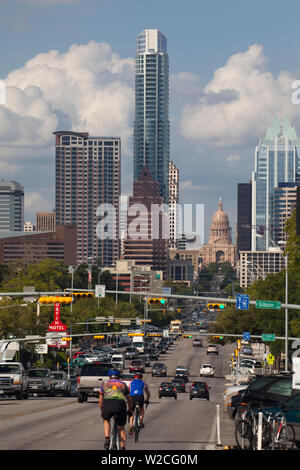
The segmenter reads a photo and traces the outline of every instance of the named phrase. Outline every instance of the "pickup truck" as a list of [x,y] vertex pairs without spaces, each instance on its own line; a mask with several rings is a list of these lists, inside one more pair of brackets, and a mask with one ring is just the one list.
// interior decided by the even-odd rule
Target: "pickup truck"
[[0,362],[0,396],[15,396],[19,400],[28,398],[28,384],[29,380],[22,363],[14,362]]
[[82,368],[80,374],[77,379],[78,402],[81,403],[87,401],[89,396],[94,397],[99,397],[99,392],[102,381],[108,380],[108,372],[112,367],[110,363],[85,363]]
[[53,375],[50,369],[44,368],[33,368],[28,370],[28,374],[29,380],[28,393],[34,395],[34,396],[38,395],[55,396],[55,380]]

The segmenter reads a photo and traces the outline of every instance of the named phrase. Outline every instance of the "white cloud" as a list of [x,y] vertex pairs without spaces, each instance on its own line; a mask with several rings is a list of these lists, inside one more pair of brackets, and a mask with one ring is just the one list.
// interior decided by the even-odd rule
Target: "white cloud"
[[262,47],[258,45],[253,45],[245,52],[238,53],[230,57],[225,65],[216,70],[213,77],[203,89],[195,103],[186,105],[182,111],[181,122],[181,132],[185,138],[203,142],[210,147],[219,146],[225,147],[246,144],[254,137],[258,138],[265,135],[266,128],[271,122],[275,114],[282,113],[295,117],[298,110],[291,102],[291,85],[294,79],[287,72],[283,71],[276,77],[267,69],[267,61],[263,53]]
[[232,154],[225,158],[227,159],[224,160],[230,164],[235,163],[239,161],[240,161],[240,156],[236,154]]

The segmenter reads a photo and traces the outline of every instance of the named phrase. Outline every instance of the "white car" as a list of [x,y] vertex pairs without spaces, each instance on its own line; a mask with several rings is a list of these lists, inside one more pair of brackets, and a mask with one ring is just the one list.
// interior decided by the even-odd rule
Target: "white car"
[[200,369],[200,377],[203,376],[214,376],[214,366],[210,364],[203,364]]
[[87,362],[91,363],[99,360],[99,357],[97,355],[89,354],[91,355],[86,354],[84,357]]

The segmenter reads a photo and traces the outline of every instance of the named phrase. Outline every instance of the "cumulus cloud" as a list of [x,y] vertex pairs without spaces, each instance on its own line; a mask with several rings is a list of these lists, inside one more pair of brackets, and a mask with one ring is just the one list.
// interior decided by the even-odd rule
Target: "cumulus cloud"
[[276,113],[287,113],[291,116],[296,116],[297,111],[291,100],[291,85],[294,79],[288,72],[282,71],[278,76],[274,76],[267,68],[267,60],[260,45],[253,45],[245,52],[238,53],[230,57],[225,65],[216,70],[212,78],[202,90],[195,103],[190,103],[184,107],[181,117],[181,131],[184,137],[198,141],[204,141],[210,146],[232,146],[246,143],[255,136],[258,138],[265,135],[266,128],[271,122]]

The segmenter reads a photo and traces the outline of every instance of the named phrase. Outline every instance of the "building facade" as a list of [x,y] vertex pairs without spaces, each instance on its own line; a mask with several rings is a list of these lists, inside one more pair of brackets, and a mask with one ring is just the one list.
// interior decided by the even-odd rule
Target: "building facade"
[[273,217],[272,224],[273,228],[272,233],[275,244],[287,241],[287,235],[285,229],[285,225],[287,221],[292,215],[293,212],[296,208],[297,192],[297,187],[300,186],[300,183],[279,183],[279,187],[274,189],[273,205]]
[[76,226],[57,226],[56,232],[6,232],[0,232],[0,263],[7,264],[11,262],[18,261],[25,263],[34,263],[48,258],[63,262],[69,266],[76,264],[76,251],[77,245]]
[[246,288],[258,279],[265,279],[268,274],[275,274],[279,272],[283,269],[285,269],[285,259],[279,248],[271,248],[267,251],[241,251],[240,254],[239,266],[240,280],[240,286]]
[[0,232],[5,231],[7,232],[12,231],[23,231],[24,227],[24,189],[22,185],[17,182],[13,181],[8,181],[0,180]]
[[252,251],[265,250],[272,246],[273,232],[274,228],[273,223],[273,211],[274,191],[279,185],[279,183],[300,183],[300,141],[297,137],[295,129],[290,124],[288,117],[284,117],[283,119],[275,118],[272,126],[268,128],[265,138],[261,139],[255,151],[255,167],[252,177],[252,216],[251,247]]
[[148,265],[155,271],[166,271],[166,262],[168,238],[165,238],[167,231],[166,222],[167,216],[158,210],[162,205],[162,198],[159,193],[159,187],[157,183],[146,166],[137,181],[134,181],[133,188],[133,195],[129,197],[127,220],[127,233],[124,242],[124,254],[123,256],[125,260],[134,260],[137,265]]
[[176,241],[178,237],[178,214],[179,192],[179,170],[171,160],[169,163],[169,248],[176,248]]
[[237,205],[237,223],[236,238],[237,254],[238,256],[240,251],[251,251],[251,220],[252,212],[251,208],[252,204],[252,186],[251,182],[249,183],[242,183],[238,184]]
[[55,212],[37,212],[36,215],[36,230],[40,232],[51,232],[55,231]]
[[[121,142],[119,137],[92,137],[86,132],[68,132],[60,131],[54,133],[56,141],[56,204],[55,208],[56,220],[56,225],[77,224],[77,263],[93,260],[104,266],[111,265],[119,256],[119,216]],[[105,207],[109,207],[108,213]],[[106,233],[107,226],[109,231]]]
[[156,29],[142,31],[137,38],[135,81],[135,110],[134,133],[134,182],[138,179],[145,166],[147,166],[154,180],[158,182],[160,194],[163,198],[164,203],[168,203],[168,186],[170,142],[169,101],[169,60],[167,50],[167,41],[164,35]]

